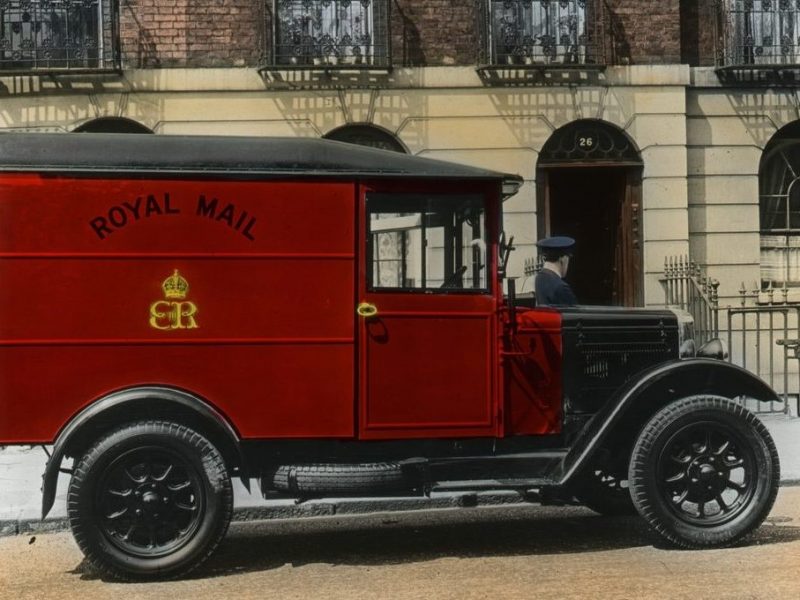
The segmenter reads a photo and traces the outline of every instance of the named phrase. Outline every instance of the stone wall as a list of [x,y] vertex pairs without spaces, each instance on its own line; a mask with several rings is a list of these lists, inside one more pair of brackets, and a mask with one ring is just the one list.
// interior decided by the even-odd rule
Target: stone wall
[[263,53],[264,23],[262,3],[254,0],[225,0],[221,2],[211,2],[207,0],[176,0],[166,3],[155,0],[122,0],[120,7],[120,35],[123,65],[127,68],[246,66],[257,65]]
[[[760,241],[758,172],[763,149],[779,128],[797,120],[800,106],[792,89],[722,88],[712,69],[698,69],[695,73],[696,87],[690,88],[687,95],[688,171],[691,250],[693,258],[706,268],[709,274],[722,282],[719,291],[722,304],[739,304],[739,286],[744,282],[748,290],[758,287],[760,280]],[[791,290],[790,301],[800,301],[797,290]]]
[[406,66],[476,64],[479,51],[479,39],[477,31],[478,16],[475,11],[478,4],[473,0],[393,0],[390,20],[393,63]]
[[611,62],[615,64],[676,64],[681,62],[681,29],[679,0],[607,0],[605,3],[609,30],[607,34],[611,41]]
[[[268,0],[224,0],[220,2],[205,0],[175,0],[167,4],[156,0],[122,0],[120,6],[120,31],[123,66],[129,68],[246,66],[256,66],[269,54],[272,43],[272,2]],[[604,3],[607,8],[603,25],[609,61],[613,64],[676,64],[708,49],[711,28],[702,23],[708,10],[680,0],[608,0]],[[486,21],[488,10],[485,4],[471,0],[389,0],[390,41],[393,64],[400,66],[476,65],[484,52],[481,28]]]
[[681,38],[681,62],[694,66],[713,66],[715,62],[716,24],[717,14],[715,0],[680,0]]

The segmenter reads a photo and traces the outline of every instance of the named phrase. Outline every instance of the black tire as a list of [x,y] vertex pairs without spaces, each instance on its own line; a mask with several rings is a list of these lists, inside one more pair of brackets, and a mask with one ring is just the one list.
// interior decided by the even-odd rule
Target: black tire
[[365,463],[363,464],[323,464],[285,465],[278,467],[272,478],[273,486],[278,490],[295,494],[349,494],[371,492],[387,492],[401,490],[408,487],[400,465],[396,463]]
[[771,509],[777,494],[779,479],[779,460],[775,445],[766,428],[754,415],[737,403],[724,398],[712,396],[692,396],[671,403],[656,413],[644,427],[634,447],[629,470],[629,477],[634,504],[639,512],[655,531],[675,546],[686,548],[722,547],[733,544],[749,534],[761,524]]
[[165,421],[147,421],[131,424],[116,430],[99,440],[77,463],[70,482],[67,501],[70,526],[76,541],[90,563],[100,572],[116,579],[127,580],[163,579],[181,577],[197,567],[211,555],[225,534],[232,515],[233,498],[231,482],[222,456],[206,438],[187,427]]
[[579,502],[594,511],[605,516],[628,516],[637,514],[631,495],[627,479],[607,472],[602,467],[588,469],[574,487],[573,494]]

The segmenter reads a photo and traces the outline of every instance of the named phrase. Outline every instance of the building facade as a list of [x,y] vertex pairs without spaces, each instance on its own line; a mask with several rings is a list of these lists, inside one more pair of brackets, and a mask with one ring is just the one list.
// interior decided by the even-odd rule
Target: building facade
[[719,303],[739,303],[744,288],[756,301],[800,299],[800,185],[800,99],[796,85],[800,77],[800,2],[785,0],[299,0],[0,0],[0,131],[98,131],[327,137],[516,173],[526,180],[520,193],[506,202],[505,230],[516,239],[510,269],[523,293],[531,291],[536,239],[549,234],[569,234],[580,240],[571,279],[582,302],[655,306],[665,304],[664,269],[676,257],[688,257],[718,283]]

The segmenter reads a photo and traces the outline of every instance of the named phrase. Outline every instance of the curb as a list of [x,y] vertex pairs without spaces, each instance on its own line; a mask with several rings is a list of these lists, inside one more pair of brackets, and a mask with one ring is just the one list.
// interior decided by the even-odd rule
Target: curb
[[[312,518],[340,515],[363,515],[382,512],[413,511],[507,505],[537,503],[529,500],[523,493],[511,492],[500,492],[461,493],[431,497],[381,498],[360,500],[346,499],[322,501],[293,502],[279,505],[240,507],[233,510],[232,522],[245,522],[266,520]],[[0,520],[0,537],[63,532],[69,530],[69,519],[64,517],[43,520],[36,519]],[[800,478],[780,481],[780,487],[800,486]]]

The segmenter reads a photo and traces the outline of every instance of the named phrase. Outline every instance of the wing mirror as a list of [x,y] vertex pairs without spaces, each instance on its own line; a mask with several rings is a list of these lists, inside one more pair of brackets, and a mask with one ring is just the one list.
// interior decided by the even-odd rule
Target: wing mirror
[[514,236],[511,236],[506,244],[506,236],[504,231],[501,234],[499,246],[500,258],[499,273],[501,277],[506,277],[507,273],[507,266],[511,251],[515,249],[513,245],[514,240]]

